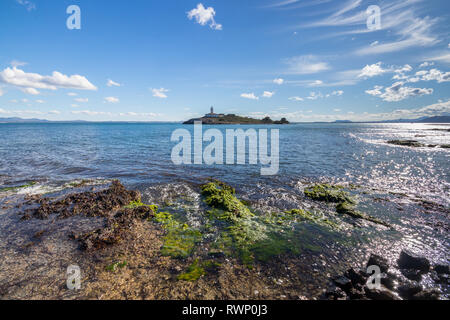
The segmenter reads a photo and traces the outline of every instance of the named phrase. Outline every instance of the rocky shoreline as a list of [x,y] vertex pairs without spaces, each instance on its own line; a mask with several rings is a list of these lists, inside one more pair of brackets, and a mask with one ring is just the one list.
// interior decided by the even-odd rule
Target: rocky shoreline
[[[357,226],[361,223],[388,230],[394,228],[390,223],[357,210],[358,200],[344,186],[325,184],[311,185],[303,190],[306,198],[335,208],[334,215],[326,216],[315,211],[299,208],[262,214],[256,211],[245,201],[240,199],[232,186],[217,180],[209,180],[198,187],[202,205],[195,227],[174,210],[143,203],[141,192],[126,189],[118,180],[103,188],[94,187],[82,192],[69,192],[55,198],[42,195],[26,196],[23,202],[15,206],[19,221],[32,227],[32,234],[12,259],[50,260],[55,258],[52,241],[66,243],[57,267],[44,263],[52,283],[59,283],[48,287],[37,277],[28,279],[30,288],[23,289],[20,271],[15,279],[0,278],[0,299],[62,299],[313,299],[317,298],[338,300],[351,299],[442,299],[440,286],[448,284],[448,265],[431,265],[428,260],[408,252],[402,252],[397,266],[389,266],[387,260],[375,255],[371,256],[368,265],[378,265],[383,273],[381,289],[367,289],[368,270],[349,269],[343,276],[333,279],[333,287],[326,290],[327,274],[321,275],[314,268],[311,275],[300,266],[314,263],[310,255],[302,255],[301,252],[321,252],[313,244],[299,238],[294,228],[306,224],[339,234],[346,223]],[[65,285],[65,269],[71,263],[79,264],[83,272],[83,291],[68,291]],[[425,288],[420,282],[424,276],[433,279],[436,289]],[[320,277],[323,286],[310,285],[304,280],[313,277]],[[80,227],[80,219],[85,222]]]
[[[440,300],[442,292],[437,287],[441,285],[446,286],[450,285],[449,276],[449,265],[439,264],[432,266],[427,258],[419,256],[412,252],[407,250],[403,250],[400,255],[396,265],[389,265],[388,261],[382,257],[372,254],[367,262],[365,270],[350,268],[343,275],[331,279],[331,285],[322,297],[324,299],[335,300]],[[435,284],[437,288],[425,288],[421,282],[424,276],[429,276]],[[378,267],[381,273],[379,275],[369,274],[367,270],[372,266]],[[376,277],[379,279],[379,285],[374,287]]]

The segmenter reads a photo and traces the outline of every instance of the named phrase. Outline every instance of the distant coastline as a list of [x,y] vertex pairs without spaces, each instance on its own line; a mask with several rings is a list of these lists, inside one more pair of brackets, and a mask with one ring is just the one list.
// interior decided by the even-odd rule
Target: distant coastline
[[[237,118],[230,122],[213,120],[202,117],[188,120],[184,122],[180,121],[98,121],[76,120],[57,120],[59,121],[42,119],[27,119],[15,117],[11,118],[0,118],[0,124],[17,124],[60,123],[78,123],[82,124],[97,123],[143,123],[166,124],[174,124],[178,123],[191,124],[197,120],[205,124],[289,124],[301,124],[328,123],[343,124],[386,123],[418,123],[441,124],[450,124],[450,116],[442,116],[428,117],[416,119],[401,119],[377,121],[360,121],[340,120],[329,122],[290,122],[286,120],[287,122],[280,123],[283,119],[279,121],[272,121],[269,117],[270,121],[263,119],[255,119],[244,117],[240,117],[233,115],[229,115]],[[227,120],[226,115],[222,120]]]

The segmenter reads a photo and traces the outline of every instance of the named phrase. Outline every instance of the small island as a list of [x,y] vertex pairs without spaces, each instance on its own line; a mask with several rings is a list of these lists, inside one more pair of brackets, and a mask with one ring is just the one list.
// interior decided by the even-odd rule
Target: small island
[[274,125],[280,124],[282,125],[291,123],[285,118],[280,119],[282,120],[274,121],[270,117],[266,117],[262,119],[255,119],[247,117],[244,117],[233,114],[218,114],[214,113],[214,109],[215,108],[211,107],[211,112],[205,115],[204,117],[191,119],[182,124],[193,124],[196,122],[202,122],[202,124],[211,125],[219,125],[242,124],[276,124]]

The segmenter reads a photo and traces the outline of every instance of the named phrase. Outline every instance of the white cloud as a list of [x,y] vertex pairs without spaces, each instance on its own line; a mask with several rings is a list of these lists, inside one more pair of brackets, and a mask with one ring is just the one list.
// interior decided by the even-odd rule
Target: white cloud
[[69,96],[73,96],[71,97],[76,96],[77,96],[77,93],[70,92],[66,94]]
[[52,110],[48,112],[50,114],[57,115],[61,114],[61,112],[57,110]]
[[284,79],[280,78],[276,78],[278,79],[274,79],[273,81],[275,84],[282,85],[284,83]]
[[190,20],[195,19],[197,23],[203,26],[204,26],[209,23],[210,28],[216,30],[222,30],[222,26],[221,24],[217,24],[214,18],[216,14],[215,10],[211,7],[205,8],[202,3],[199,3],[196,8],[193,9],[187,13],[187,15]]
[[331,95],[336,96],[342,96],[344,93],[344,91],[340,90],[336,90],[338,91],[333,91]]
[[260,98],[254,95],[256,94],[252,93],[244,93],[240,95],[242,96],[240,97],[253,100],[257,100]]
[[36,99],[36,103],[42,104],[46,102],[43,100],[39,100],[41,99],[37,100]]
[[424,68],[429,66],[433,66],[434,64],[434,62],[428,62],[426,61],[422,63],[419,67],[420,68]]
[[13,67],[19,67],[27,65],[27,63],[26,62],[22,62],[17,60],[14,60],[10,62],[10,65]]
[[264,91],[263,96],[265,98],[271,98],[275,93],[276,92]]
[[77,101],[76,102],[82,103],[86,103],[90,100],[87,98],[77,98],[73,100]]
[[420,77],[420,80],[425,81],[436,81],[439,83],[445,82],[449,82],[450,80],[450,72],[441,72],[440,70],[436,69],[432,69],[428,71],[423,70],[416,73],[416,76]]
[[22,88],[28,88],[41,89],[56,90],[59,88],[67,88],[83,90],[98,90],[95,86],[88,81],[85,77],[78,75],[67,76],[57,71],[54,71],[51,76],[45,76],[35,73],[27,73],[17,67],[9,68],[9,67],[0,72],[0,82],[15,86]]
[[289,66],[287,73],[296,74],[312,74],[322,72],[330,69],[328,63],[320,61],[316,56],[310,55],[306,55],[302,56],[299,56],[286,59],[283,61]]
[[370,44],[371,47],[375,46],[379,44],[379,41],[375,41]]
[[33,88],[22,88],[21,90],[25,93],[32,95],[39,95],[40,93],[37,89]]
[[318,86],[322,86],[324,83],[324,82],[320,80],[316,80],[312,82],[308,85],[312,87]]
[[382,68],[382,62],[378,62],[378,63],[370,65],[367,65],[363,68],[358,76],[358,78],[368,78],[376,76],[381,75],[387,72],[388,70]]
[[304,99],[300,97],[296,96],[294,97],[290,97],[289,100],[294,101],[304,101]]
[[114,97],[106,97],[105,100],[106,102],[111,103],[119,103],[120,101],[118,98]]
[[429,95],[433,93],[433,89],[429,88],[430,89],[424,88],[415,88],[404,86],[404,82],[399,81],[395,83],[390,87],[384,89],[384,92],[381,91],[383,87],[377,86],[372,90],[367,90],[366,93],[373,96],[377,96],[388,102],[396,102],[401,101],[410,97],[426,95]]
[[427,60],[436,61],[441,61],[446,63],[450,63],[450,53],[442,53],[442,54],[428,58]]
[[393,71],[396,73],[403,73],[412,71],[414,69],[409,65],[407,64],[402,67]]
[[107,86],[110,87],[116,86],[114,87],[119,87],[122,85],[110,79],[108,79],[107,82]]
[[310,92],[310,94],[306,99],[312,100],[316,100],[320,98],[324,98],[323,97],[322,93],[318,92]]
[[150,90],[152,90],[153,96],[159,98],[164,99],[168,97],[165,93],[166,93],[170,90],[164,88],[160,88],[158,89],[154,88]]
[[25,7],[27,11],[31,11],[36,9],[36,5],[32,2],[27,0],[16,0],[16,2]]

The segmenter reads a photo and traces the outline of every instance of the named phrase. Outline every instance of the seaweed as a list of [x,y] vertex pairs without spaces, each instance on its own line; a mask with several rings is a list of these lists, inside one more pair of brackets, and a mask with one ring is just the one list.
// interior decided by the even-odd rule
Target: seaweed
[[353,204],[346,202],[342,202],[337,205],[336,208],[337,213],[350,216],[357,219],[361,219],[365,220],[391,228],[391,225],[381,220],[371,216],[365,214],[357,210]]
[[336,185],[322,184],[318,184],[313,186],[309,187],[304,190],[305,196],[313,200],[325,202],[338,203],[344,202],[351,203],[356,203],[356,200],[351,197],[348,192],[344,191],[344,187]]

